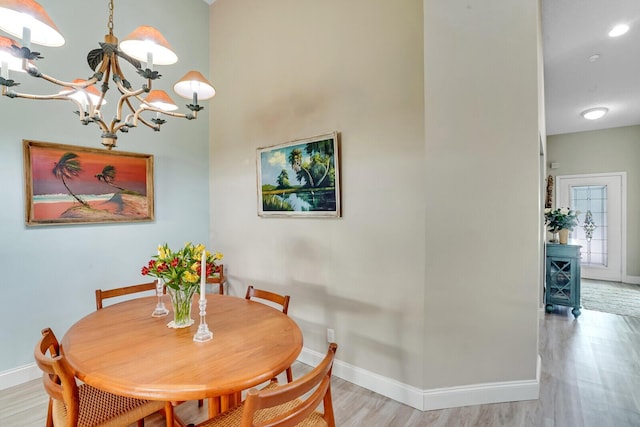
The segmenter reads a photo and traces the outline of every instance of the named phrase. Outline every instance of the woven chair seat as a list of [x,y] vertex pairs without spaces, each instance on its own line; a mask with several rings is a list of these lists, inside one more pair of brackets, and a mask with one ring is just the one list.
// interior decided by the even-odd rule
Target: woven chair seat
[[[217,416],[198,425],[197,427],[236,427],[240,425],[244,405],[241,404]],[[293,408],[301,403],[299,400],[293,400],[282,405],[257,411],[253,421],[258,424],[263,421],[268,420]],[[301,427],[326,427],[327,424],[321,413],[315,411],[297,426]],[[260,390],[267,390],[279,387],[275,381]]]
[[[78,385],[79,399],[79,412],[78,427],[118,427],[127,426],[139,420],[160,410],[164,409],[165,403],[161,401],[149,401],[115,395],[95,388],[86,384]],[[66,426],[67,411],[63,401],[53,400],[53,413],[54,425]]]
[[[260,390],[254,388],[248,391],[245,401],[241,404],[200,424],[196,427],[248,427],[252,426],[309,427],[336,427],[331,396],[331,378],[334,359],[338,344],[331,342],[328,347],[327,354],[317,366],[303,376],[284,385],[278,385],[276,380],[272,380],[268,386]],[[322,413],[317,410],[322,406]]]

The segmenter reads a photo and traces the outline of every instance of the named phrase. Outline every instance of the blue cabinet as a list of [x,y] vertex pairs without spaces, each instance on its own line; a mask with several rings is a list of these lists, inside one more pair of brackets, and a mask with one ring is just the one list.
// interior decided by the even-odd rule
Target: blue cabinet
[[559,305],[573,307],[572,313],[576,319],[581,314],[580,309],[580,245],[566,245],[547,243],[546,248],[546,281],[545,296],[546,312],[553,312],[553,305]]

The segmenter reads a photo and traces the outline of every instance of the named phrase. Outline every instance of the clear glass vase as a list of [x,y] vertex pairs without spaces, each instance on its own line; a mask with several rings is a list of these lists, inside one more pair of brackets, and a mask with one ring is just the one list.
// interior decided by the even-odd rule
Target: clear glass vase
[[191,317],[192,298],[195,292],[198,288],[198,286],[180,286],[176,289],[167,283],[167,292],[170,296],[174,315],[174,320],[167,325],[168,326],[174,328],[183,328],[188,327],[194,323],[194,321]]

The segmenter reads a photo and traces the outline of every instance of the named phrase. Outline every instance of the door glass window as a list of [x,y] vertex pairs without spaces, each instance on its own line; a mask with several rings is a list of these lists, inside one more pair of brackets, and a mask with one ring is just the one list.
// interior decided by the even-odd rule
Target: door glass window
[[594,267],[600,266],[607,267],[608,263],[608,248],[607,233],[608,229],[607,216],[607,186],[593,185],[587,186],[571,186],[571,209],[575,210],[580,212],[578,224],[571,233],[571,238],[575,240],[577,244],[581,245],[581,264],[585,266]]

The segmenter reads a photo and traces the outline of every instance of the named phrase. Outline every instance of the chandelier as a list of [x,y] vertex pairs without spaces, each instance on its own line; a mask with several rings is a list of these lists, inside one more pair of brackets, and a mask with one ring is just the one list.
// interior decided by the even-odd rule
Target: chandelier
[[[166,116],[191,120],[197,118],[198,111],[204,108],[198,104],[198,100],[205,100],[215,96],[215,89],[199,71],[189,71],[174,86],[174,90],[179,96],[192,100],[186,107],[191,111],[183,114],[173,111],[178,108],[165,91],[151,88],[153,82],[162,76],[154,69],[154,65],[169,65],[177,62],[177,57],[167,41],[156,28],[141,25],[120,43],[113,33],[113,0],[109,0],[108,33],[99,48],[90,51],[87,56],[87,62],[93,74],[86,79],[76,79],[70,82],[59,80],[40,71],[36,65],[36,61],[42,59],[39,52],[31,51],[31,44],[54,47],[62,46],[66,41],[43,7],[34,0],[0,0],[0,30],[21,39],[21,44],[8,37],[0,36],[0,85],[3,96],[36,100],[68,100],[78,107],[76,112],[82,125],[96,124],[102,132],[102,144],[110,150],[116,146],[118,132],[125,133],[142,123],[157,132],[166,121],[160,116]],[[57,93],[42,95],[23,93],[16,90],[20,83],[10,77],[9,70],[45,80],[58,87]],[[105,96],[110,88],[111,81],[119,93],[115,106],[115,115],[110,119],[104,119],[102,108],[107,102]],[[121,69],[120,59],[132,65],[143,82],[138,88],[134,88]],[[144,112],[152,112],[144,117]]]

